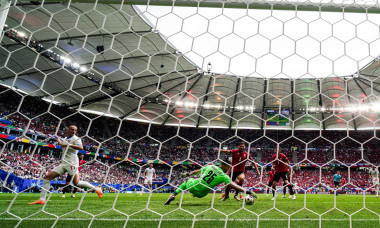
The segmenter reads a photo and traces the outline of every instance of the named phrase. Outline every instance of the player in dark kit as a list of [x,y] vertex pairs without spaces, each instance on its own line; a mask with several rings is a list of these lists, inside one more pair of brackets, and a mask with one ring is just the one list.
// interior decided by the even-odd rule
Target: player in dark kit
[[333,175],[335,190],[335,195],[338,196],[338,191],[340,183],[340,181],[342,177],[343,176],[341,176],[339,171],[336,171],[338,172],[334,175]]
[[[72,176],[71,175],[67,175],[65,186],[62,190],[62,198],[65,198],[65,193],[70,192],[71,192],[71,188],[70,184],[72,180]],[[80,173],[80,172],[83,167],[83,165],[87,163],[84,159],[84,154],[81,154],[77,157],[79,157],[79,162],[78,173]],[[74,187],[73,192],[71,196],[71,197],[75,197],[75,193],[77,192],[78,188],[76,187]]]
[[[289,170],[287,165],[291,165],[288,159],[285,154],[281,153],[279,153],[279,157],[277,160],[277,154],[274,154],[273,157],[274,163],[273,161],[273,166],[275,170],[275,175],[274,175],[272,187],[275,193],[277,183],[282,179],[289,189],[290,193],[290,194],[295,201],[296,197],[294,193],[292,185],[289,183],[288,174],[292,172],[290,168]],[[272,200],[276,199],[275,198],[275,195],[274,193]]]
[[[238,146],[238,149],[230,150],[219,150],[224,153],[229,154],[232,156],[232,165],[229,171],[228,175],[231,175],[231,178],[237,185],[242,186],[244,182],[245,176],[244,171],[245,173],[245,169],[246,161],[248,158],[253,161],[252,157],[251,157],[247,151],[245,151],[246,147],[244,142],[240,142]],[[225,189],[225,193],[221,196],[221,200],[223,201],[229,198],[227,192],[229,192],[231,188],[230,187],[226,187]],[[235,194],[234,198],[239,202],[242,197],[243,196],[238,197],[238,191],[236,191]],[[256,163],[254,161],[253,164],[255,168],[258,175],[259,176],[260,176],[260,172]]]
[[[272,186],[275,173],[273,166],[269,172],[267,172],[267,175],[269,175],[269,181],[267,189],[267,197],[269,193],[269,191]],[[272,187],[272,190],[273,195],[274,195],[274,191]]]

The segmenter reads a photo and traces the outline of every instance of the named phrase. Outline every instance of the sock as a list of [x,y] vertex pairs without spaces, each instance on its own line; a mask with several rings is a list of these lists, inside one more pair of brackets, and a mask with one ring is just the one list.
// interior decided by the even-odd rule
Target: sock
[[273,197],[275,197],[276,187],[272,187],[272,191]]
[[228,186],[227,188],[226,186],[225,191],[224,193],[226,197],[229,196],[230,192],[230,188]]
[[[239,191],[235,190],[235,195],[236,197],[239,193]],[[242,185],[239,181],[239,183],[235,183],[238,185],[242,187]]]
[[269,189],[268,187],[266,193],[269,194],[270,187]]
[[62,191],[63,193],[64,194],[70,192],[71,192],[71,187],[69,183],[68,185],[64,187]]
[[41,201],[45,201],[46,199],[47,192],[50,188],[50,180],[47,180],[43,179],[43,186],[42,184],[40,199]]
[[73,192],[74,195],[78,190],[78,188],[74,187]]
[[294,195],[293,185],[291,184],[288,185],[288,186],[290,193],[290,195]]
[[287,186],[284,182],[284,186],[283,184],[284,188],[283,186],[283,194],[285,197],[286,193],[286,190]]
[[176,195],[180,193],[185,190],[186,190],[186,186],[187,182],[183,182],[179,187],[180,188],[175,189],[177,190],[172,194],[175,195]]
[[85,181],[79,181],[77,185],[75,186],[79,187],[86,188],[93,190],[95,189],[95,186],[94,186],[89,183]]

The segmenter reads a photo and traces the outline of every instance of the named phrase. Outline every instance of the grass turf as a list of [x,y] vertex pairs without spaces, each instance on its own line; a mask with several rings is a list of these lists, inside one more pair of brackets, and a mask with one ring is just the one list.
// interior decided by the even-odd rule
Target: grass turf
[[[294,201],[288,198],[283,199],[278,196],[275,203],[271,200],[271,196],[260,194],[254,205],[250,206],[244,206],[242,201],[238,202],[232,199],[225,202],[219,202],[219,194],[210,194],[202,199],[194,198],[189,194],[184,194],[181,202],[182,195],[178,195],[174,201],[168,207],[163,205],[169,194],[145,194],[141,197],[137,194],[104,194],[103,199],[98,199],[96,193],[78,194],[72,199],[68,193],[66,198],[61,198],[61,194],[52,194],[46,206],[26,204],[39,198],[39,194],[27,193],[17,195],[13,194],[1,193],[0,198],[0,227],[13,227],[17,225],[21,227],[73,227],[115,227],[158,227],[223,227],[227,224],[227,227],[288,227],[289,223],[291,227],[319,227],[319,218],[321,218],[321,227],[350,227],[350,221],[352,226],[369,227],[380,227],[380,199],[372,195],[339,195],[336,199],[336,205],[334,209],[334,195],[297,195],[297,200]],[[215,205],[211,208],[213,200]]]

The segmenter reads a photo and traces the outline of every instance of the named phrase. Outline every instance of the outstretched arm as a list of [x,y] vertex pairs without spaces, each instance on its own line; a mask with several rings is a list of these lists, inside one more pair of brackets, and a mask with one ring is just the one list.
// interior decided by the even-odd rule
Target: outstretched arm
[[254,166],[258,175],[259,176],[260,176],[260,172],[258,168],[258,166],[254,160],[253,159],[251,155],[249,155],[249,157],[253,163]]
[[189,173],[183,173],[182,172],[181,177],[185,177],[197,175],[201,173],[201,170],[195,170]]
[[[230,150],[221,149],[220,152],[228,154],[232,153],[231,152]],[[215,151],[218,151],[220,149],[218,148],[214,148]]]

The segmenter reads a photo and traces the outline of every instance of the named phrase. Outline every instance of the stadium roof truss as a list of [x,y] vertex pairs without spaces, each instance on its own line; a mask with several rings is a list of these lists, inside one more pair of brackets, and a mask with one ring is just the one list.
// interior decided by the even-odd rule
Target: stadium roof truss
[[[23,32],[26,37],[23,42],[17,37],[3,36],[0,51],[0,76],[1,84],[12,86],[31,95],[56,102],[67,107],[95,113],[107,113],[115,117],[134,119],[168,125],[207,126],[226,128],[264,128],[265,112],[269,109],[289,110],[290,126],[283,126],[284,129],[348,129],[363,129],[377,126],[378,112],[367,111],[377,104],[380,93],[380,61],[376,58],[355,74],[342,77],[312,78],[286,78],[244,77],[225,74],[217,74],[200,68],[168,42],[158,31],[154,30],[132,5],[102,4],[98,3],[95,10],[93,3],[74,3],[69,4],[47,1],[43,5],[33,4],[28,1],[17,1],[17,4],[11,6],[6,21],[8,31],[15,30]],[[83,70],[74,71],[66,67],[74,62],[82,66]],[[51,58],[49,53],[54,53],[64,60],[62,64]],[[44,47],[38,50],[31,47],[32,40]],[[170,1],[150,1],[150,4],[161,4],[165,5]],[[204,6],[220,6],[221,3],[214,3],[206,1]],[[194,3],[186,1],[176,1],[178,5]],[[228,7],[240,7],[240,4],[231,2]],[[301,6],[304,11],[318,6]],[[280,4],[278,9],[287,9],[285,5]],[[103,46],[104,50],[99,53],[98,46]],[[360,10],[360,6],[346,9]],[[357,110],[361,107],[366,110]]]

